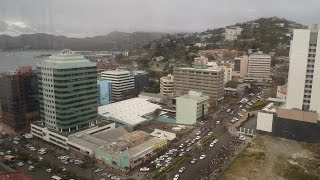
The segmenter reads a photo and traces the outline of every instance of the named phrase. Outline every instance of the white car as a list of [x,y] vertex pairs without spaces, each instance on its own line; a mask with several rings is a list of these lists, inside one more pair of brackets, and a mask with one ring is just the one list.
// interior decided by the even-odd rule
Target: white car
[[199,136],[197,136],[196,139],[197,140],[201,139],[201,137]]
[[210,145],[208,146],[213,147],[214,145],[214,143],[210,143]]
[[51,173],[52,171],[52,169],[48,168],[50,169],[46,169],[46,172]]
[[17,165],[21,167],[25,165],[24,164],[23,162],[18,162]]
[[216,139],[211,143],[215,143],[214,144],[218,142],[218,139]]
[[13,141],[13,144],[19,144],[19,142],[17,141]]
[[186,168],[185,167],[181,167],[179,170],[179,173],[183,173],[184,172]]
[[0,152],[0,155],[3,156],[6,154],[4,152]]
[[183,148],[184,144],[182,144],[178,147]]
[[181,157],[186,153],[184,152],[182,152],[178,155]]
[[204,154],[202,155],[201,155],[199,159],[201,159],[201,160],[205,158],[207,156]]
[[29,149],[32,151],[36,151],[36,148],[31,146]]
[[178,180],[179,178],[179,174],[176,174],[173,179],[174,180]]
[[145,167],[139,169],[141,170],[139,171],[144,172],[148,172],[149,170],[149,168]]
[[193,164],[197,162],[197,159],[195,158],[191,160],[191,164]]
[[229,113],[231,110],[232,109],[227,109],[227,113]]
[[186,152],[189,152],[192,148],[193,147],[188,147],[186,150]]
[[245,141],[247,139],[242,135],[240,135],[239,138],[240,140]]
[[198,131],[196,134],[198,137],[201,133],[201,131]]
[[102,172],[104,170],[100,168],[96,169],[93,171],[96,173]]
[[184,149],[183,148],[179,151],[184,152]]

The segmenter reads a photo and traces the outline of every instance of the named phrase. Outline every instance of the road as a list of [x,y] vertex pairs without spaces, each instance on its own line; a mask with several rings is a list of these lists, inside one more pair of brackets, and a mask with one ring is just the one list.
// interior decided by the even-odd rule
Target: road
[[[209,148],[209,145],[205,146],[201,152],[196,154],[196,155],[188,157],[186,161],[185,161],[178,167],[173,171],[169,173],[168,178],[169,179],[173,179],[174,175],[176,174],[180,174],[180,178],[178,179],[185,179],[196,180],[200,179],[205,176],[206,170],[209,166],[211,160],[212,160],[217,156],[223,145],[227,146],[231,141],[233,138],[231,135],[224,130],[223,126],[217,126],[213,131],[215,136],[217,136],[219,140],[212,148]],[[186,168],[185,172],[181,174],[177,171],[181,168],[179,167],[186,167]],[[193,158],[197,158],[198,160],[195,164],[191,164],[190,162]],[[204,159],[200,160],[199,157],[203,154],[207,155]]]

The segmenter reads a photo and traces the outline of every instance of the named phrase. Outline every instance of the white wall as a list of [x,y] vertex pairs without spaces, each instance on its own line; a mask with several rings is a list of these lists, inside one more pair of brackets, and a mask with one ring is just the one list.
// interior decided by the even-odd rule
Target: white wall
[[273,118],[274,115],[272,114],[260,112],[258,112],[257,121],[257,125],[256,129],[259,130],[268,132],[272,132]]
[[295,29],[293,35],[293,39],[291,42],[290,48],[289,75],[288,82],[286,107],[289,109],[295,108],[302,109],[304,94],[304,89],[306,74],[307,63],[309,47],[310,31],[310,30]]
[[317,111],[318,115],[318,120],[320,120],[320,82],[320,31],[318,31],[317,45],[316,52],[314,71],[313,78],[312,91],[310,105],[310,110]]

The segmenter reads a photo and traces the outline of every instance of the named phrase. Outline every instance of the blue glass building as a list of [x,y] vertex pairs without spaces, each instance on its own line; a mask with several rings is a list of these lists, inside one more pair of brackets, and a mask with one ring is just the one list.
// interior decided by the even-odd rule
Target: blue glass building
[[99,96],[98,99],[98,103],[99,105],[103,105],[110,104],[111,103],[112,87],[111,82],[107,80],[98,80],[97,83]]

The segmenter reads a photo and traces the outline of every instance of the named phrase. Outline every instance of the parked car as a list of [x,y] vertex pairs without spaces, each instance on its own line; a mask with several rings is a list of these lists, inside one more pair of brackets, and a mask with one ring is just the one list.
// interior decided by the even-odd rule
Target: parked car
[[173,179],[174,180],[178,180],[179,178],[179,174],[176,174]]
[[242,135],[240,135],[239,138],[240,140],[245,141],[247,139]]
[[198,159],[194,158],[191,160],[191,164],[193,164],[197,162],[197,160]]
[[148,172],[149,170],[149,168],[148,167],[147,167],[140,168],[140,171],[143,172]]
[[179,173],[183,173],[184,172],[186,168],[185,167],[181,167],[179,170]]
[[24,166],[24,163],[23,162],[19,162],[16,164],[20,167]]
[[204,154],[202,155],[201,155],[199,159],[201,159],[201,160],[205,158],[207,156]]

